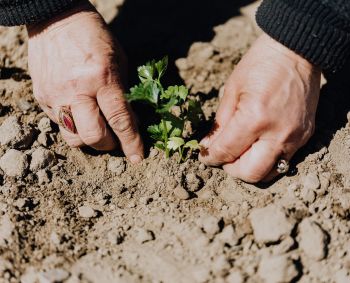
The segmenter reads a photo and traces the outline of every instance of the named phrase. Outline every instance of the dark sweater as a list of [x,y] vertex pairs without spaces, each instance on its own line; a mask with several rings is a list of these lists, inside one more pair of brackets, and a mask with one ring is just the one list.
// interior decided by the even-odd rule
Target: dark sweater
[[[341,68],[350,54],[350,0],[264,0],[257,13],[257,22],[262,29],[272,37],[316,65],[327,71],[336,71]],[[72,6],[77,0],[0,0],[0,25],[11,26],[38,22],[49,18]]]

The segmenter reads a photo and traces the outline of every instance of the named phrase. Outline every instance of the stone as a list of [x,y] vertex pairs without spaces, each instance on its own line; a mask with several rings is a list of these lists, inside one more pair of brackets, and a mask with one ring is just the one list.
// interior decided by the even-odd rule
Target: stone
[[199,190],[201,186],[201,181],[197,175],[193,173],[190,173],[186,175],[186,184],[187,190],[191,192],[195,192]]
[[80,206],[78,209],[78,210],[80,217],[85,218],[92,218],[97,216],[97,212],[92,208],[90,206],[84,205],[85,206]]
[[136,241],[140,244],[143,244],[147,242],[152,241],[156,238],[155,237],[152,231],[142,228],[137,228],[134,232],[134,237]]
[[123,158],[112,157],[108,160],[108,164],[107,167],[109,171],[117,175],[118,176],[125,172],[126,168],[126,164]]
[[239,238],[236,233],[232,225],[227,225],[222,231],[221,233],[217,234],[216,238],[214,239],[221,241],[222,243],[230,245],[231,247],[237,245],[239,241]]
[[20,151],[13,149],[9,149],[0,159],[0,167],[7,176],[14,177],[23,177],[25,174],[27,170],[28,166],[28,160],[27,155],[26,155]]
[[23,283],[37,283],[38,281],[38,272],[32,267],[28,267],[25,272],[20,278],[20,282]]
[[301,188],[300,196],[304,203],[308,204],[312,204],[316,199],[316,192],[307,188],[305,186]]
[[325,258],[327,254],[327,246],[328,236],[317,222],[315,222],[308,218],[305,218],[299,225],[299,246],[306,256],[312,259],[317,261],[321,260]]
[[6,146],[17,149],[24,149],[28,147],[33,141],[34,136],[34,132],[32,128],[28,125],[24,125],[18,121],[18,119],[14,116],[10,116],[1,124],[0,129],[0,146]]
[[214,236],[216,234],[220,232],[220,228],[219,224],[220,220],[217,218],[211,215],[207,215],[207,216],[202,217],[199,219],[199,223],[204,232],[210,236]]
[[315,191],[320,188],[320,183],[318,175],[315,173],[309,173],[303,178],[303,182],[302,182],[304,189],[309,190],[311,190]]
[[215,258],[214,259],[211,265],[212,271],[213,269],[214,274],[219,274],[217,275],[223,276],[227,274],[231,267],[231,266],[224,254],[220,255]]
[[49,139],[46,133],[42,132],[38,135],[37,141],[40,142],[38,143],[44,146],[47,146],[48,144]]
[[39,121],[38,125],[38,129],[39,129],[41,133],[47,133],[52,131],[51,122],[49,118],[48,117],[44,117]]
[[261,261],[259,265],[258,272],[259,277],[264,281],[262,282],[271,283],[286,283],[293,282],[291,281],[299,275],[298,270],[292,259],[287,255],[282,255],[280,256],[264,256]]
[[190,197],[189,191],[188,193],[181,185],[178,185],[174,190],[174,194],[176,197],[177,198],[181,200],[188,200]]
[[0,216],[0,247],[6,247],[7,245],[12,243],[12,235],[14,228],[15,228],[13,223],[11,221],[10,217],[6,214],[2,216]]
[[36,173],[38,180],[39,185],[48,184],[50,181],[50,179],[45,169],[41,169],[43,170],[40,170]]
[[245,280],[241,272],[239,271],[231,271],[227,277],[226,276],[226,281],[224,282],[231,283],[244,283],[244,279]]
[[41,272],[38,277],[39,281],[39,283],[53,283],[62,282],[66,280],[70,277],[70,273],[65,270],[58,268],[56,269],[52,269],[45,272]]
[[274,255],[281,255],[286,253],[290,251],[295,246],[295,242],[293,238],[289,236],[282,240],[280,244],[274,247],[273,250]]
[[265,244],[277,242],[286,237],[290,235],[295,224],[292,220],[287,218],[283,210],[274,204],[271,204],[265,207],[253,209],[249,216],[250,221],[252,226],[255,239],[256,243]]
[[43,147],[38,147],[32,154],[32,159],[30,165],[30,169],[32,172],[36,172],[42,169],[49,168],[56,164],[56,161],[55,154],[51,151]]

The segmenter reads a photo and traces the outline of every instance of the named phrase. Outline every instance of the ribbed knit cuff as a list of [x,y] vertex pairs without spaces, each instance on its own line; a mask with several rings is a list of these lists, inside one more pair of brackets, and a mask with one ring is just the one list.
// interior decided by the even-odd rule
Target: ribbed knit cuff
[[325,70],[332,71],[336,71],[340,69],[346,61],[350,53],[350,30],[346,29],[350,26],[342,17],[329,7],[321,4],[321,1],[311,0],[264,0],[257,13],[256,18],[258,25],[268,34],[273,38],[303,57],[313,64]]
[[6,1],[0,1],[0,25],[7,26],[12,26],[28,24],[36,23],[50,18],[67,9],[72,6],[74,2],[78,2],[75,0],[23,0],[19,1],[11,0]]

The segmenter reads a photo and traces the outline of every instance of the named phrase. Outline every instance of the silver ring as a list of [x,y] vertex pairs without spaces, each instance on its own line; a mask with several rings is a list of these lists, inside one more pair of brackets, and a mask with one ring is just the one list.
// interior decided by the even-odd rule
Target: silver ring
[[279,159],[281,160],[278,160],[276,167],[277,167],[276,169],[279,174],[284,174],[288,172],[290,166],[288,161],[284,159]]

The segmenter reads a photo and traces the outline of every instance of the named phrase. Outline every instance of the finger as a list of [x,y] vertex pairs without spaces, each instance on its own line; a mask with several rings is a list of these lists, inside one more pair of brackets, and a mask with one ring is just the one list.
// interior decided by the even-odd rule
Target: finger
[[71,109],[75,124],[78,134],[83,142],[87,145],[96,149],[96,150],[107,151],[115,149],[117,146],[117,142],[108,128],[104,119],[100,112],[100,110],[94,97],[92,97],[85,95],[77,95],[71,103]]
[[61,126],[59,126],[59,127],[62,137],[66,142],[69,146],[74,148],[77,147],[81,147],[85,145],[81,138],[80,138],[78,134],[74,134],[66,130]]
[[286,153],[285,150],[292,150],[289,148],[283,147],[276,145],[272,140],[259,140],[253,144],[251,148],[246,152],[237,160],[234,162],[223,166],[224,170],[230,175],[237,178],[250,183],[255,183],[261,181],[271,172],[276,170],[275,167],[277,163],[278,159],[282,157],[288,160],[291,158],[291,154]]
[[137,163],[142,161],[144,155],[143,148],[143,144],[140,136],[138,132],[134,117],[130,107],[123,94],[123,90],[117,85],[110,85],[110,86],[103,88],[98,92],[97,97],[98,104],[112,129],[119,139],[121,144],[122,150],[132,163]]
[[260,134],[261,129],[258,123],[248,122],[246,121],[251,121],[250,116],[243,113],[236,113],[234,117],[229,121],[221,132],[211,144],[208,148],[200,153],[200,161],[208,165],[217,166],[225,163],[229,163],[234,161],[249,148],[256,141]]
[[[277,172],[277,161],[279,160],[276,160],[276,163],[274,167],[262,180],[262,182],[266,182],[264,183],[270,182],[276,178],[277,177],[281,175],[281,174]],[[283,156],[282,158],[288,161],[290,161],[294,155],[297,150],[292,150],[291,152],[281,155]],[[280,159],[281,157],[281,156],[279,157]]]
[[210,133],[201,141],[201,145],[206,146],[204,147],[209,147],[212,143],[222,131],[222,130],[229,121],[230,119],[234,115],[239,98],[238,93],[235,88],[235,85],[231,83],[225,86],[224,94],[220,102],[216,115],[214,124],[212,129]]

